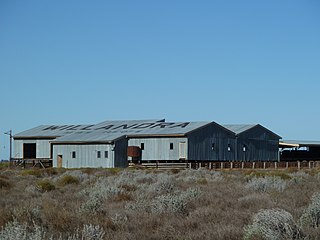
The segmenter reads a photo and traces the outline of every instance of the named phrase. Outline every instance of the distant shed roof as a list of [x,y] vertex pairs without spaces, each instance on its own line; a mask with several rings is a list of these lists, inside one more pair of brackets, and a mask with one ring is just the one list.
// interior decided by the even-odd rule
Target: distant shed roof
[[316,141],[300,140],[280,140],[279,145],[282,147],[289,147],[287,148],[294,147],[320,147],[320,141]]

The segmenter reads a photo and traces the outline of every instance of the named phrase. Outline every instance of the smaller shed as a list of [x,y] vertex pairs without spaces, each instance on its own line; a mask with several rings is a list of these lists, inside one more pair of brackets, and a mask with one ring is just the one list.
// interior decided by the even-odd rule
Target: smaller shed
[[282,140],[279,142],[280,154],[280,160],[283,161],[301,161],[305,160],[310,161],[320,160],[320,141],[295,140]]
[[128,167],[127,152],[128,143],[126,135],[130,133],[138,133],[142,131],[147,127],[155,125],[165,120],[129,120],[127,121],[106,121],[92,126],[90,130],[84,131],[79,131],[72,134],[69,134],[51,141],[53,151],[52,155],[53,161],[53,167],[74,168],[90,167],[95,168],[101,167],[105,168],[124,167]]
[[231,131],[235,133],[236,137],[236,146],[235,159],[239,161],[279,161],[279,141],[281,138],[280,136],[259,124],[231,124],[227,125],[222,125]]

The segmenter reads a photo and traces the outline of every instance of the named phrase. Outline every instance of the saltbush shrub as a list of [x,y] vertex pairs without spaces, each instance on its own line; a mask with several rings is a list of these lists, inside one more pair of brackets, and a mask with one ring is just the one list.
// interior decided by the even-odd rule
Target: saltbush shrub
[[261,210],[256,214],[254,215],[253,220],[253,224],[245,227],[244,230],[244,240],[256,239],[275,240],[285,240],[302,239],[302,235],[301,231],[295,222],[291,214],[283,209],[275,208],[277,209],[269,209]]
[[0,179],[0,189],[9,189],[13,186],[12,185],[7,179],[1,178]]
[[15,218],[12,222],[8,222],[2,229],[0,232],[0,239],[3,240],[31,240],[29,239],[36,240],[40,240],[47,239],[45,236],[45,232],[42,228],[35,224],[34,225],[33,227],[28,229],[27,225],[19,223]]
[[266,192],[270,190],[275,190],[281,192],[286,188],[287,184],[287,182],[281,178],[279,177],[255,177],[251,179],[250,179],[246,185],[247,190],[248,189],[252,189],[256,191],[262,192]]
[[22,177],[23,176],[31,175],[39,178],[42,176],[42,171],[39,169],[25,169],[27,170],[22,170],[21,173]]
[[55,185],[48,179],[42,179],[44,180],[39,180],[36,185],[37,189],[42,192],[46,192],[50,191],[55,190]]
[[318,192],[313,195],[311,199],[311,203],[309,205],[304,211],[299,221],[302,226],[306,226],[314,228],[318,228],[320,225],[320,193]]
[[77,184],[79,183],[79,179],[77,177],[69,175],[66,175],[62,176],[60,179],[59,177],[58,183],[60,186],[64,186],[70,184]]
[[68,237],[67,240],[103,240],[104,238],[105,233],[104,229],[100,226],[98,225],[86,224],[84,225],[83,225],[82,229],[77,229],[75,234],[72,234],[74,235]]

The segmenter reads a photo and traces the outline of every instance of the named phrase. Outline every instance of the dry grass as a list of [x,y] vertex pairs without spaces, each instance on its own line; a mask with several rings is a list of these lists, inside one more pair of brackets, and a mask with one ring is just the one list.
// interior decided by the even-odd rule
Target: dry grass
[[[173,171],[118,169],[89,169],[69,170],[47,169],[10,170],[3,168],[0,172],[0,239],[15,239],[20,236],[41,236],[37,239],[143,239],[197,239],[201,240],[212,239],[266,239],[265,235],[260,235],[260,229],[266,229],[275,236],[280,233],[272,232],[272,223],[263,217],[269,215],[278,219],[289,216],[291,223],[300,228],[305,237],[312,239],[319,239],[320,227],[316,224],[300,224],[301,219],[306,219],[303,223],[310,222],[310,216],[316,216],[320,209],[315,193],[319,192],[320,179],[318,174],[319,170],[314,170],[306,172],[289,171],[230,171],[220,172],[204,170],[185,170]],[[285,189],[269,188],[265,191],[261,191],[249,186],[251,182],[270,178],[285,181]],[[248,229],[254,231],[250,236]],[[271,209],[280,209],[275,212]]]

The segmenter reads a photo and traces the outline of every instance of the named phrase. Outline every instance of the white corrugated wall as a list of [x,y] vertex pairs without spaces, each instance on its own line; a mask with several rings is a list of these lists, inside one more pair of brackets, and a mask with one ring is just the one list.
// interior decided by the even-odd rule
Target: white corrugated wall
[[[179,144],[181,143],[185,143],[185,149],[188,149],[188,142],[187,138],[178,138],[174,137],[176,138],[135,138],[129,139],[128,146],[136,146],[141,147],[141,143],[144,143],[144,150],[142,150],[142,156],[141,160],[179,160],[180,156],[179,155]],[[173,145],[173,149],[170,149],[170,143],[174,144]]]
[[[53,167],[58,167],[57,160],[59,155],[62,155],[62,168],[81,168],[86,167],[97,168],[101,167],[106,168],[114,168],[114,145],[108,144],[81,144],[79,145],[53,145]],[[105,157],[105,151],[108,151],[108,158]],[[99,159],[97,151],[100,151],[101,155]],[[75,152],[75,157],[74,159],[71,152]]]

